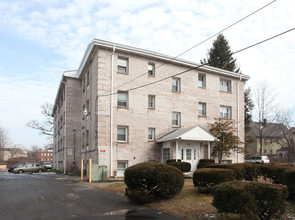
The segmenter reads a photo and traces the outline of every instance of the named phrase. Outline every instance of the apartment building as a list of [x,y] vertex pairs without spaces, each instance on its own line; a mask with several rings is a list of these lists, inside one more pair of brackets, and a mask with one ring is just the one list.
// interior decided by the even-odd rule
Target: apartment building
[[43,151],[37,152],[37,161],[40,162],[48,162],[52,163],[53,161],[53,151],[51,150],[45,150],[47,151]]
[[[146,50],[110,42],[94,39],[88,46],[77,71],[64,71],[56,97],[53,114],[55,127],[53,160],[55,168],[68,172],[74,167],[80,169],[81,158],[86,165],[90,157],[94,163],[107,167],[109,176],[123,176],[125,168],[144,161],[154,160],[164,162],[168,159],[180,159],[192,163],[192,170],[195,170],[199,159],[209,158],[212,150],[212,144],[216,139],[209,132],[208,123],[214,123],[216,118],[231,119],[235,120],[239,137],[244,141],[244,84],[250,78],[246,75],[239,74],[207,66],[201,66],[196,63],[171,57],[166,55]],[[244,154],[233,153],[230,157],[223,158],[223,162],[244,162]]]

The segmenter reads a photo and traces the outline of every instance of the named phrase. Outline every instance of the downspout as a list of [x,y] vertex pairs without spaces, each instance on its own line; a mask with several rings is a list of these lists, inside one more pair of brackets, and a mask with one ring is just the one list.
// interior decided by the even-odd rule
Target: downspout
[[[241,75],[240,75],[238,83],[237,81],[236,84],[236,88],[237,104],[237,135],[239,138],[239,130],[240,132],[239,123],[239,114],[240,116],[239,112],[239,108],[240,110],[239,105],[239,98],[240,100],[239,93],[239,80],[240,82],[241,80]],[[237,150],[237,164],[239,160],[238,159],[238,147]]]
[[113,50],[111,60],[111,80],[110,97],[110,176],[112,176],[113,172],[113,162],[112,164],[113,156],[113,150],[112,152],[113,144],[113,84],[114,66],[114,57],[115,49],[116,49],[114,44],[113,46]]
[[66,174],[67,162],[67,143],[66,145],[67,141],[66,142],[67,138],[67,124],[66,120],[67,116],[67,96],[66,98],[67,93],[67,89],[66,82],[64,81],[60,81],[64,84],[65,90],[65,98],[64,96],[65,101],[65,105],[64,112],[65,110],[65,114],[64,118],[65,116],[64,122],[65,120],[65,137],[64,146],[65,144],[64,153],[64,174]]

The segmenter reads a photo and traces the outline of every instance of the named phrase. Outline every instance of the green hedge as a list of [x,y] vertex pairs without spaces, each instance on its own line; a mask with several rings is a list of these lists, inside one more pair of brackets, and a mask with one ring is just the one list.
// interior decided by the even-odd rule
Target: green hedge
[[225,213],[230,213],[239,214],[243,217],[247,217],[249,219],[264,219],[279,218],[284,213],[286,205],[286,201],[288,194],[287,188],[283,185],[279,185],[267,184],[255,182],[234,181],[220,184],[212,188],[213,200],[213,205],[217,208],[218,212]]
[[191,170],[191,164],[187,162],[167,162],[167,164],[175,167],[182,171],[183,173],[186,172],[190,172]]
[[145,163],[140,163],[133,166],[129,167],[125,170],[125,176],[124,181],[127,186],[126,195],[131,199],[136,201],[140,203],[146,203],[154,201],[160,199],[167,199],[172,197],[177,194],[182,190],[184,183],[184,176],[182,172],[178,169],[172,166],[165,164],[157,162],[143,162]]
[[273,183],[278,184],[282,184],[283,182],[283,177],[282,175],[285,170],[289,169],[291,168],[286,166],[270,165],[257,165],[255,166],[259,167],[259,174],[265,178],[267,178],[271,179]]
[[281,176],[283,184],[287,186],[288,187],[289,195],[289,199],[294,200],[295,200],[295,168],[291,168],[287,169],[283,172]]
[[229,169],[211,168],[203,168],[196,170],[193,174],[193,182],[195,187],[198,187],[200,192],[203,193],[210,193],[211,191],[211,187],[224,182],[231,181],[234,179],[234,173],[233,171]]
[[240,163],[238,164],[211,164],[206,166],[206,168],[215,168],[230,169],[234,171],[234,179],[241,180],[245,180],[250,181],[258,179],[259,169],[256,164],[252,164]]
[[213,159],[200,159],[197,166],[197,169],[203,168],[211,164],[214,164],[215,162],[215,160]]

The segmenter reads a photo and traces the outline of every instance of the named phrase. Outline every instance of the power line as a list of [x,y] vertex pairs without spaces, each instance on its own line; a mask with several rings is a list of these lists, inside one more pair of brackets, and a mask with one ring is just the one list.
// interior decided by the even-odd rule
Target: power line
[[[170,78],[181,75],[185,73],[199,68],[209,64],[216,61],[223,60],[227,59],[228,57],[246,50],[273,39],[285,34],[294,30],[295,30],[295,28],[292,28],[279,34],[273,36],[261,41],[246,47],[236,51],[228,55],[229,56],[218,58],[220,59],[213,60],[210,62],[204,63],[192,68],[186,70],[167,77],[165,77],[156,81],[139,86],[127,90],[123,90],[127,92],[128,92],[142,88],[147,86],[152,85]],[[101,95],[98,95],[98,97],[108,96],[118,94],[118,92],[114,92],[114,93],[105,94]]]
[[[267,7],[276,1],[277,0],[273,0],[273,1],[267,4],[251,13],[235,22],[223,29],[213,35],[209,37],[197,44],[186,50],[180,54],[159,65],[155,67],[155,70],[161,67],[169,62],[174,60],[193,49],[209,40],[223,32],[237,24],[251,16],[258,12]],[[134,81],[139,78],[147,74],[149,72],[145,72],[134,78],[123,84],[122,84],[115,88],[115,90],[129,83]],[[100,94],[102,95],[107,94],[109,93],[103,93],[105,94]]]

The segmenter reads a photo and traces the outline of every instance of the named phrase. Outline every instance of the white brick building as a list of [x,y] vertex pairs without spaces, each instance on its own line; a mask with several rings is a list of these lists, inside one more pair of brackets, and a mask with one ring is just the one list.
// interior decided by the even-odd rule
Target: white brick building
[[[217,117],[228,118],[235,120],[239,137],[244,141],[244,84],[249,77],[245,75],[231,72],[178,59],[154,52],[132,47],[94,39],[88,46],[77,71],[64,72],[56,98],[53,115],[55,119],[54,152],[54,165],[57,169],[68,171],[76,164],[80,170],[80,160],[92,158],[93,163],[108,166],[108,176],[123,175],[125,168],[144,161],[153,160],[164,162],[168,159],[180,159],[191,162],[192,170],[196,170],[196,165],[199,159],[208,158],[210,154],[210,146],[214,139],[208,132],[208,123],[213,123]],[[244,154],[234,154],[230,157],[224,158],[224,162],[244,162]]]

